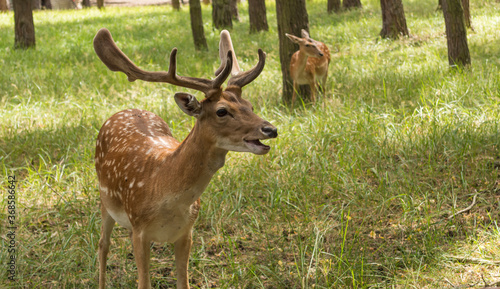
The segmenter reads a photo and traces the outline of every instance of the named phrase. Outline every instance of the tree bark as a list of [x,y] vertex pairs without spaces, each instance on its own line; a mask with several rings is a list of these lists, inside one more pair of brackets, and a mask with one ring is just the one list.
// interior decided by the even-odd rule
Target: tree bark
[[362,8],[362,5],[360,0],[343,0],[343,7],[347,9],[356,8]]
[[5,12],[8,11],[7,1],[5,0],[0,0],[0,10],[1,12]]
[[470,9],[469,0],[462,0],[462,6],[464,13],[464,19],[466,28],[473,30],[471,22],[471,18]]
[[97,7],[100,9],[102,9],[104,5],[104,0],[97,0]]
[[239,22],[240,20],[237,4],[238,4],[238,0],[230,0],[230,5],[232,20]]
[[31,5],[32,10],[41,10],[42,6],[42,1],[40,0],[32,0],[32,5],[31,3],[32,7]]
[[14,0],[13,3],[15,23],[15,48],[28,49],[26,48],[35,47],[35,29],[33,20],[32,5],[32,0]]
[[249,9],[250,27],[250,33],[253,33],[261,31],[268,31],[269,27],[268,26],[266,12],[265,0],[248,0]]
[[409,35],[404,12],[402,0],[380,0],[381,4],[383,25],[380,35],[383,38],[390,38],[397,39],[400,35],[407,36]]
[[41,3],[42,10],[43,9],[51,10],[52,9],[51,0],[42,0]]
[[442,0],[442,8],[445,20],[447,40],[449,65],[453,67],[457,65],[460,66],[466,66],[471,64],[471,60],[467,42],[467,37],[464,19],[464,15],[460,0]]
[[203,0],[203,4],[208,5],[210,4],[210,0]]
[[189,0],[189,5],[191,24],[192,31],[195,48],[197,50],[208,50],[208,47],[204,32],[203,24],[201,7],[200,0]]
[[232,16],[230,6],[230,0],[213,0],[212,3],[212,18],[214,27],[218,29],[228,29],[232,28]]
[[82,0],[82,7],[85,8],[89,8],[91,7],[90,0]]
[[328,0],[327,5],[327,11],[328,13],[332,13],[332,11],[336,13],[340,12],[341,2],[340,0]]
[[444,0],[438,0],[438,7],[437,5],[436,12],[438,10],[442,10],[442,1]]
[[[285,103],[291,103],[293,92],[293,81],[290,74],[290,61],[292,56],[298,49],[298,45],[295,44],[286,37],[285,33],[296,35],[301,35],[301,29],[309,30],[308,16],[306,8],[305,0],[276,0],[276,9],[278,26],[279,42],[280,46],[279,50],[283,84],[282,94],[282,98]],[[304,98],[310,99],[311,95],[309,85],[301,85],[298,94]]]
[[171,0],[172,5],[173,9],[179,11],[180,9],[180,0]]

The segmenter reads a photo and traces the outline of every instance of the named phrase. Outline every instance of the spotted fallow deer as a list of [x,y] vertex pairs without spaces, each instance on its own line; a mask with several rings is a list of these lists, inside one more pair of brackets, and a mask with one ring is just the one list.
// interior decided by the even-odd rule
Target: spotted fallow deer
[[330,61],[330,52],[328,47],[324,43],[311,39],[307,31],[302,28],[301,33],[302,38],[287,34],[286,35],[291,41],[299,45],[299,51],[295,52],[292,56],[290,64],[290,71],[294,89],[292,99],[292,104],[294,103],[299,85],[309,84],[311,91],[311,96],[314,103],[316,101],[317,85],[324,90],[328,74],[328,68]]
[[[192,228],[200,208],[200,197],[214,175],[224,164],[227,151],[249,152],[259,155],[267,154],[271,148],[260,141],[277,137],[277,129],[254,113],[251,103],[241,97],[243,87],[253,81],[262,72],[265,62],[265,53],[258,49],[259,61],[255,67],[245,72],[239,70],[228,31],[222,31],[220,43],[222,65],[213,80],[176,75],[176,47],[171,52],[168,72],[148,72],[137,67],[116,45],[107,29],[100,29],[94,39],[95,51],[104,64],[111,70],[125,72],[130,82],[138,79],[151,82],[163,82],[204,92],[206,98],[200,102],[192,95],[185,93],[176,93],[174,99],[182,111],[198,119],[189,134],[182,143],[175,139],[166,123],[154,113],[138,109],[129,109],[116,113],[105,122],[99,132],[96,144],[95,165],[99,182],[102,219],[101,237],[99,243],[99,288],[105,288],[106,262],[110,244],[110,236],[115,222],[130,230],[138,274],[138,288],[150,288],[149,266],[151,242],[174,242],[177,288],[189,288],[188,277],[188,262],[192,240]],[[225,91],[221,86],[231,74]]]

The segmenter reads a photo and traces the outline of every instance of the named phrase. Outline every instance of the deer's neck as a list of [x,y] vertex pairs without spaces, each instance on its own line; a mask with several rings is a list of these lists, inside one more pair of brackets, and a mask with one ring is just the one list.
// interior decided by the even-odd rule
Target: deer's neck
[[170,157],[168,161],[164,162],[164,166],[163,170],[165,175],[164,184],[168,186],[169,191],[177,196],[182,203],[189,205],[198,199],[208,185],[213,176],[224,164],[226,155],[228,151],[216,147],[214,141],[208,136],[203,135],[201,126],[197,122],[191,132]]
[[297,61],[297,65],[298,71],[304,71],[306,66],[308,57],[306,53],[299,50]]

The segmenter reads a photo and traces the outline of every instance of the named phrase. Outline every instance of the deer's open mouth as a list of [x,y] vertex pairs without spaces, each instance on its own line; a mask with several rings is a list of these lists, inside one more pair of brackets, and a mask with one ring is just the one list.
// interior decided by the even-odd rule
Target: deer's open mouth
[[244,139],[244,141],[247,147],[253,152],[257,154],[263,154],[267,153],[270,149],[270,146],[263,144],[259,139],[255,139],[251,140]]

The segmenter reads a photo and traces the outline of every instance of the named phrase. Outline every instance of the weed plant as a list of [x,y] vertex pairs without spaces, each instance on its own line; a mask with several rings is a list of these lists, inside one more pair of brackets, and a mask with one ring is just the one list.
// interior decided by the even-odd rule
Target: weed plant
[[[404,1],[406,17],[411,36],[393,41],[378,38],[382,20],[378,0],[363,0],[363,9],[326,14],[326,1],[307,1],[311,36],[327,44],[333,53],[326,93],[315,105],[305,102],[291,109],[281,101],[281,77],[274,1],[267,1],[269,32],[249,35],[248,2],[239,4],[241,20],[230,30],[243,71],[256,64],[258,47],[268,53],[266,68],[259,78],[244,89],[244,97],[253,102],[256,112],[279,128],[279,138],[266,142],[273,147],[269,155],[261,156],[231,152],[202,197],[202,210],[194,228],[194,242],[190,262],[190,282],[193,288],[434,288],[492,285],[500,280],[500,234],[498,224],[500,213],[499,169],[500,165],[500,3],[496,1],[471,1],[473,31],[467,30],[472,62],[470,68],[452,70],[448,65],[444,20],[435,0]],[[203,6],[204,27],[210,51],[197,52],[193,47],[187,6],[176,12],[169,6],[123,8],[108,7],[101,11],[95,8],[73,11],[35,11],[36,49],[14,50],[14,13],[0,13],[0,189],[1,269],[9,262],[7,208],[8,175],[16,177],[16,281],[9,281],[6,270],[0,271],[1,288],[96,288],[98,271],[97,251],[100,229],[99,196],[93,158],[96,137],[101,124],[115,112],[132,107],[150,110],[165,119],[178,139],[184,139],[195,122],[179,110],[171,96],[180,89],[168,84],[129,82],[123,74],[109,71],[93,52],[92,39],[99,28],[107,26],[119,46],[141,67],[150,70],[167,70],[170,49],[178,47],[178,74],[210,78],[218,66],[218,31],[211,27],[211,8]],[[135,288],[137,273],[127,230],[116,226],[108,259],[108,288]],[[176,286],[172,244],[152,244],[151,276],[156,289]]]

